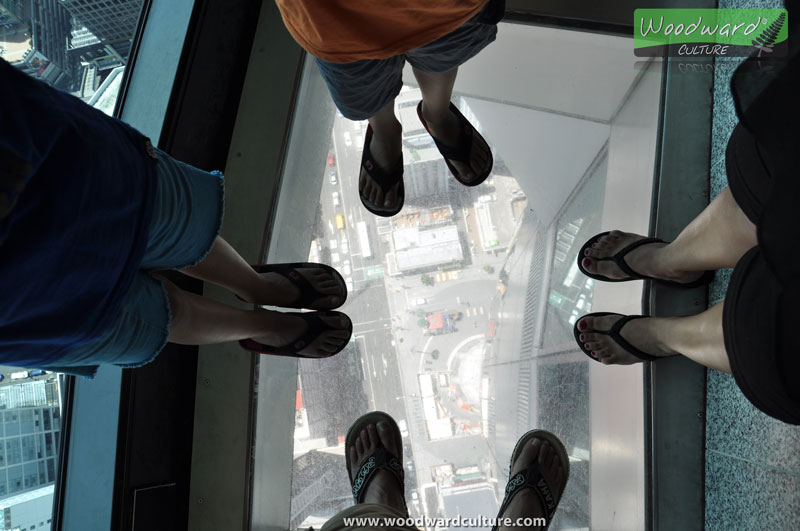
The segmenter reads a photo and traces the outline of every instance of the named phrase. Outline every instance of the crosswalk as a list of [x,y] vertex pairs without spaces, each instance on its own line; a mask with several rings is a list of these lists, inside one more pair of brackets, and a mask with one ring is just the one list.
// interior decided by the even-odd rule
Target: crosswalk
[[434,275],[436,282],[444,282],[450,280],[454,280],[459,278],[459,271],[449,271],[447,272],[441,272]]
[[482,305],[477,307],[472,307],[468,308],[463,312],[466,317],[473,317],[479,315],[484,315],[485,313],[485,309]]

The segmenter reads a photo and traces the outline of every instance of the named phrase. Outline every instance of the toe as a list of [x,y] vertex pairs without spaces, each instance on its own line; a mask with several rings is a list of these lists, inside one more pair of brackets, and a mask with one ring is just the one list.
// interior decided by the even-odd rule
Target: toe
[[380,439],[384,446],[389,449],[399,457],[399,453],[395,445],[394,437],[390,428],[390,424],[385,421],[380,421],[377,425],[377,432]]

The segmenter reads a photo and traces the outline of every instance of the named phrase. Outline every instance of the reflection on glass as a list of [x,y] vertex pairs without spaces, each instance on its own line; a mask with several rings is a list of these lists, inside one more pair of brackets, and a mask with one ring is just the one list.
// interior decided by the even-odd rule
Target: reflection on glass
[[[406,497],[412,517],[494,516],[502,499],[510,453],[519,436],[532,428],[546,428],[561,437],[570,455],[572,475],[551,529],[578,529],[591,527],[592,417],[589,361],[574,344],[572,327],[578,316],[592,311],[596,285],[579,272],[575,262],[582,242],[603,229],[610,159],[623,160],[628,155],[613,138],[616,110],[624,107],[635,77],[610,89],[619,91],[603,119],[500,101],[492,96],[454,95],[453,101],[493,147],[494,173],[481,185],[467,189],[456,182],[416,115],[419,90],[405,86],[394,105],[403,129],[405,205],[400,214],[388,219],[369,215],[358,199],[358,176],[366,122],[351,122],[339,116],[334,121],[331,143],[319,156],[323,184],[308,259],[333,265],[344,275],[350,296],[343,310],[355,323],[352,344],[341,354],[328,360],[301,360],[295,404],[295,451],[290,528],[316,527],[353,502],[344,466],[344,437],[351,422],[366,411],[383,410],[394,416],[401,428],[406,478]],[[629,199],[649,203],[649,193]]]

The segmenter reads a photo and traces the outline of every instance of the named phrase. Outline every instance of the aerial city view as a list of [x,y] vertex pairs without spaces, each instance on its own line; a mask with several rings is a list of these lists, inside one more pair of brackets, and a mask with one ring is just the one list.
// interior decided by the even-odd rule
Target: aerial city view
[[[35,0],[0,0],[0,57],[22,71],[51,85],[74,94],[94,107],[104,91],[98,91],[104,82],[108,84],[121,81],[121,74],[127,61],[142,6],[143,0],[127,0],[120,2],[111,2],[72,0],[61,1]],[[113,98],[110,105],[113,110]]]
[[[502,496],[506,463],[498,463],[498,445],[508,445],[506,432],[536,415],[536,405],[564,398],[550,393],[536,397],[536,382],[559,381],[558,393],[586,395],[588,364],[564,346],[571,338],[571,327],[580,312],[591,311],[592,281],[579,274],[575,265],[576,242],[596,224],[592,209],[581,211],[582,198],[602,195],[605,167],[600,159],[581,182],[580,191],[561,210],[554,223],[545,224],[530,207],[525,192],[496,150],[494,170],[488,181],[474,188],[463,187],[450,178],[446,165],[416,116],[419,89],[407,88],[396,101],[396,112],[402,124],[406,206],[400,214],[388,219],[369,215],[358,201],[358,171],[366,124],[336,116],[309,258],[334,266],[343,274],[350,294],[344,308],[354,322],[353,338],[347,350],[328,360],[301,360],[296,407],[292,527],[316,526],[351,501],[347,478],[337,463],[344,453],[343,438],[352,419],[369,410],[382,410],[397,418],[403,440],[407,498],[412,516],[442,517],[495,514]],[[572,456],[588,456],[588,406],[582,404],[558,419]],[[589,517],[565,497],[560,517],[578,527]],[[573,477],[585,492],[588,469],[573,462]],[[548,358],[537,371],[516,362],[537,356]],[[467,116],[473,99],[458,97],[454,101]],[[513,406],[497,410],[497,406],[513,394]]]

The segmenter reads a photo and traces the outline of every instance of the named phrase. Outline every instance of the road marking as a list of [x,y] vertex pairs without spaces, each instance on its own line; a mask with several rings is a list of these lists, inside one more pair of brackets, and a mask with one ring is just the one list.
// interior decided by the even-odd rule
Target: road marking
[[420,360],[419,364],[418,373],[422,373],[423,371],[423,367],[425,356],[425,354],[430,344],[433,339],[433,335],[429,337],[422,349],[420,356]]
[[476,334],[465,339],[458,344],[451,352],[448,358],[447,365],[447,372],[450,373],[451,365],[453,359],[460,348],[464,345],[471,341],[473,341],[484,337],[484,334]]
[[484,313],[484,307],[480,306],[482,307],[479,307],[479,312],[482,316]]

